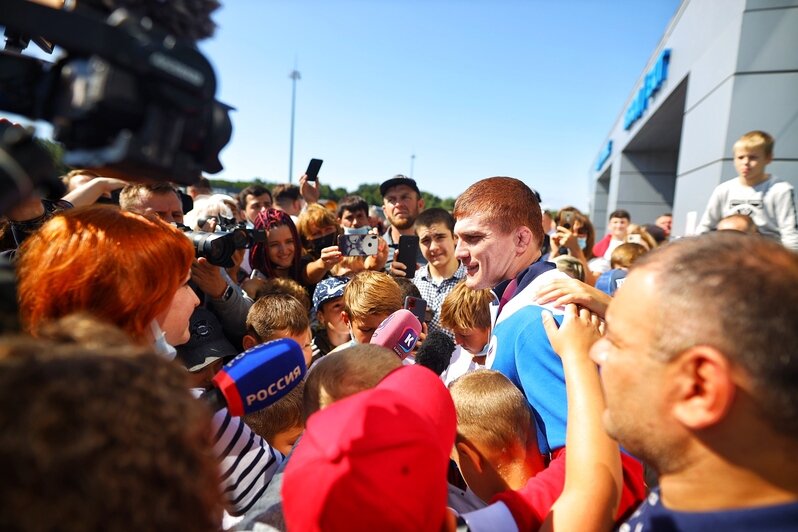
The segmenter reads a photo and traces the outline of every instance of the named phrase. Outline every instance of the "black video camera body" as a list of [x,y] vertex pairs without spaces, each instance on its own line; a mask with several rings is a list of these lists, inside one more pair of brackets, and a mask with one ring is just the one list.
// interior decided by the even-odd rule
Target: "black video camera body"
[[205,257],[209,263],[226,268],[232,267],[234,263],[232,257],[236,250],[251,248],[256,242],[266,242],[266,231],[262,229],[247,228],[244,222],[238,223],[230,222],[226,223],[222,222],[217,227],[217,232],[195,231],[184,225],[177,225],[193,242],[196,258]]
[[[98,12],[81,6],[70,12],[54,9],[23,0],[2,0],[0,24],[6,28],[6,50],[0,53],[0,109],[33,119],[42,119],[54,124],[54,139],[65,146],[64,162],[71,167],[93,169],[105,175],[131,180],[169,181],[190,184],[198,180],[202,172],[216,173],[223,169],[217,155],[229,140],[233,128],[228,115],[230,107],[215,100],[216,78],[210,63],[191,42],[174,37],[153,27],[149,18],[135,16],[124,9],[118,9],[106,18]],[[64,49],[65,55],[54,64],[17,53],[28,44],[29,36],[39,36],[34,42],[51,41]],[[16,194],[15,177],[7,168],[0,164],[0,190]]]

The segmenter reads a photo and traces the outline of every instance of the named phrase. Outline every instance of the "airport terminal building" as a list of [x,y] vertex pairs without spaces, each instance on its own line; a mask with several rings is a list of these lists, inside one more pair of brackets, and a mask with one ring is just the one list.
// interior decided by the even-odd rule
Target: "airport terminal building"
[[604,234],[609,213],[617,209],[629,210],[633,222],[651,223],[662,213],[673,212],[673,235],[691,235],[715,186],[736,176],[732,160],[732,145],[742,134],[755,129],[767,131],[775,138],[774,158],[767,170],[798,187],[798,0],[684,0],[642,72],[616,122],[601,145],[595,162],[590,171],[592,188],[591,215],[598,237]]

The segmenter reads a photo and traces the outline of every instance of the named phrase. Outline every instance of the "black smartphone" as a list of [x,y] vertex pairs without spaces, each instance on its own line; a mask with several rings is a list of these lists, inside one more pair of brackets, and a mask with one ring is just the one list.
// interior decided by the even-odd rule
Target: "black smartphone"
[[330,247],[336,245],[337,241],[337,237],[335,233],[330,234],[311,240],[312,251],[316,256],[320,256],[321,252],[324,248]]
[[418,319],[421,324],[428,320],[426,320],[427,303],[424,299],[418,298],[411,296],[406,296],[404,303],[404,308],[410,311]]
[[399,248],[395,260],[402,263],[406,266],[406,278],[413,278],[415,273],[417,254],[419,247],[419,237],[415,235],[401,235],[399,241]]
[[322,165],[323,161],[324,160],[312,158],[310,162],[306,171],[306,175],[308,176],[308,181],[317,181],[319,171]]

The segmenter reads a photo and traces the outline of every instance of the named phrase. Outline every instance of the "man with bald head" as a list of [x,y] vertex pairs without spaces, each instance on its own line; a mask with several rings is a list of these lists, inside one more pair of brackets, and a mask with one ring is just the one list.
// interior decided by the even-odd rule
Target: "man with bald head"
[[659,474],[659,485],[621,530],[795,530],[798,525],[798,340],[798,257],[777,242],[732,231],[721,231],[697,237],[680,239],[639,259],[612,301],[607,312],[607,334],[591,348],[591,357],[600,366],[607,407],[604,416],[605,429],[625,448],[648,463]]

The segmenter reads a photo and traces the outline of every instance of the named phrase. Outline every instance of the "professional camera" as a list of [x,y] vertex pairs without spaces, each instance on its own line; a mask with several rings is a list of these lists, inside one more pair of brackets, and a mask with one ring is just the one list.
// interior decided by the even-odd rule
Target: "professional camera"
[[[195,183],[202,173],[216,173],[223,169],[217,155],[229,140],[232,128],[228,113],[231,108],[215,100],[216,80],[210,63],[191,42],[170,35],[154,27],[150,18],[136,16],[124,9],[116,9],[106,18],[100,12],[81,6],[70,12],[50,8],[23,0],[2,0],[0,24],[6,28],[6,48],[0,55],[0,109],[33,119],[42,119],[54,124],[54,139],[65,146],[64,162],[69,166],[92,169],[105,175],[132,180],[172,181],[187,184]],[[19,169],[7,162],[0,164],[0,178],[4,194],[26,197],[22,190],[34,187],[19,185]],[[19,54],[32,39],[50,52],[49,41],[63,48],[65,54],[53,64]],[[0,162],[8,151],[0,144]]]
[[246,227],[244,222],[238,223],[231,221],[225,221],[222,217],[216,232],[194,231],[184,225],[177,225],[192,240],[195,250],[196,258],[205,257],[211,264],[227,268],[234,266],[232,257],[237,249],[250,249],[254,243],[266,242],[266,233],[264,229],[251,229]]

